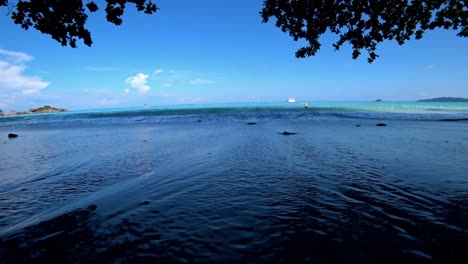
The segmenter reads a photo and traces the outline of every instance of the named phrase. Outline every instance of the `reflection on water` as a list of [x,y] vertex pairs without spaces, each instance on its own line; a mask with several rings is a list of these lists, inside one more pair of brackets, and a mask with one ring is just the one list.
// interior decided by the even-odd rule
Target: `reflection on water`
[[[12,158],[2,162],[4,175],[15,175],[15,181],[6,179],[0,186],[0,233],[0,259],[4,262],[226,262],[234,263],[245,262],[382,263],[408,262],[415,263],[455,263],[468,258],[466,247],[468,243],[468,189],[465,130],[446,124],[440,129],[429,124],[397,123],[383,129],[364,124],[358,128],[350,123],[270,122],[250,126],[217,122],[204,122],[194,125],[149,126],[62,130],[52,135],[35,131],[19,140],[30,141],[28,151],[48,158],[31,158],[27,153],[10,151]],[[287,137],[277,134],[284,130],[301,132],[296,135]],[[41,146],[56,141],[61,143],[45,152]],[[33,142],[39,137],[44,141],[35,148]],[[17,141],[16,149],[26,142]]]
[[[194,209],[189,212],[176,208],[160,211],[149,201],[141,202],[132,212],[118,212],[127,216],[115,221],[110,220],[117,215],[100,216],[96,214],[96,206],[92,205],[84,209],[79,209],[30,227],[0,242],[0,251],[4,262],[74,262],[79,261],[94,262],[111,261],[140,262],[144,261],[183,262],[211,261],[296,262],[345,262],[354,263],[397,262],[401,261],[416,262],[439,262],[454,263],[467,255],[464,251],[468,242],[466,230],[458,230],[436,220],[428,221],[404,211],[385,204],[374,203],[356,192],[351,191],[346,194],[365,203],[350,201],[354,206],[349,207],[339,203],[329,204],[319,201],[312,195],[305,198],[310,200],[265,204],[266,208],[256,207],[257,211],[242,210],[236,205],[213,208],[213,212]],[[458,212],[448,212],[443,216],[446,222],[465,224],[468,209],[466,202],[457,208]],[[347,207],[345,212],[339,211],[337,207]]]

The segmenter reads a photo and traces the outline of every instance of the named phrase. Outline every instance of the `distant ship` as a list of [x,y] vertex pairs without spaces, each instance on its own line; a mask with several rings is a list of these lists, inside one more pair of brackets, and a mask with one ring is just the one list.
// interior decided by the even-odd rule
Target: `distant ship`
[[296,99],[294,98],[288,98],[287,97],[286,102],[291,103],[296,102]]

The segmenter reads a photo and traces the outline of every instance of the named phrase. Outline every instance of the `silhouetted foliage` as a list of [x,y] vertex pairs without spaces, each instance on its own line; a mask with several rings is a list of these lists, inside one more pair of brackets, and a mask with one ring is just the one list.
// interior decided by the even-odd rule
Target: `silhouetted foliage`
[[[276,18],[276,25],[289,34],[296,41],[302,39],[307,41],[309,45],[299,49],[296,53],[296,57],[301,58],[315,55],[321,46],[319,39],[321,35],[327,32],[331,32],[339,36],[339,40],[333,45],[337,51],[344,43],[349,43],[353,50],[352,56],[355,60],[364,49],[369,53],[368,61],[372,63],[378,56],[375,51],[378,43],[388,40],[395,40],[401,45],[411,38],[420,39],[425,31],[440,28],[458,30],[457,36],[468,37],[468,0],[351,0],[347,1],[339,0],[265,0],[261,14],[265,23],[272,17]],[[82,0],[19,0],[14,6],[10,6],[8,0],[0,0],[0,6],[8,6],[13,20],[17,24],[26,29],[33,27],[43,33],[49,35],[64,46],[76,47],[76,41],[81,38],[87,46],[92,46],[91,34],[85,26],[88,17],[87,12],[96,12],[99,8],[98,4],[90,0],[84,5]],[[106,0],[105,12],[107,20],[116,25],[120,25],[127,4],[134,4],[137,10],[151,15],[159,9],[151,0]]]
[[296,57],[301,58],[315,55],[321,46],[318,38],[327,31],[338,35],[339,39],[333,46],[337,51],[344,43],[349,43],[353,50],[352,56],[354,60],[360,55],[362,50],[366,50],[369,54],[368,61],[373,62],[378,56],[375,51],[378,43],[387,40],[395,40],[401,45],[414,36],[417,39],[422,39],[424,31],[439,28],[458,30],[457,36],[468,37],[468,0],[351,0],[347,1],[339,0],[265,0],[261,14],[265,23],[272,17],[276,18],[276,24],[283,32],[287,32],[296,41],[302,39],[307,41],[309,45],[299,49],[296,53]]
[[[49,35],[63,46],[70,46],[75,48],[77,39],[82,39],[86,45],[91,46],[92,42],[91,33],[87,30],[85,26],[88,16],[81,0],[19,0],[15,5],[9,8],[13,10],[11,13],[11,17],[15,23],[21,25],[22,28],[26,30],[32,27],[45,34]],[[122,21],[121,17],[123,14],[127,4],[134,4],[137,10],[149,14],[156,12],[158,8],[151,0],[106,0],[106,4],[105,11],[107,20],[116,25],[120,25]],[[85,6],[89,12],[96,12],[100,7],[93,1],[89,1]],[[9,0],[0,0],[0,6],[9,6]]]

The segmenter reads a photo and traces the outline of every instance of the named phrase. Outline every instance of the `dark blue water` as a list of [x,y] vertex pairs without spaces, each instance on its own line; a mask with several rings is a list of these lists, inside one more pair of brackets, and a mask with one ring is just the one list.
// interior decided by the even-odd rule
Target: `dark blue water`
[[[276,108],[255,110],[197,110],[193,112],[129,112],[79,113],[64,115],[25,116],[0,120],[0,259],[4,263],[23,262],[255,262],[374,263],[378,262],[441,263],[463,263],[468,256],[468,122],[446,122],[433,118],[421,118],[421,113],[415,118],[393,118],[392,114],[360,111],[359,115],[348,117],[327,114],[323,111],[306,111]],[[14,139],[5,138],[10,131],[20,136]],[[299,134],[282,136],[284,130]],[[374,126],[381,122],[387,123],[385,127]]]

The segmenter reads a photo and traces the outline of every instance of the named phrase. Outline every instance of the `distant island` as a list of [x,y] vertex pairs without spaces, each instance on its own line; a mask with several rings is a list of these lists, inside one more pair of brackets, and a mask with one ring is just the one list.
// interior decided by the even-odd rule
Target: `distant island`
[[436,97],[438,98],[426,99],[418,100],[418,102],[468,102],[468,100],[467,98],[451,97]]
[[[44,113],[61,112],[68,111],[64,108],[60,108],[52,107],[48,105],[43,106],[38,108],[32,108],[28,110],[30,111],[17,111],[13,110],[8,112],[7,114],[8,116],[15,115],[31,114]],[[2,111],[0,109],[0,116],[2,116],[4,115]]]
[[374,101],[378,102],[381,102],[383,100],[381,99],[378,99]]

